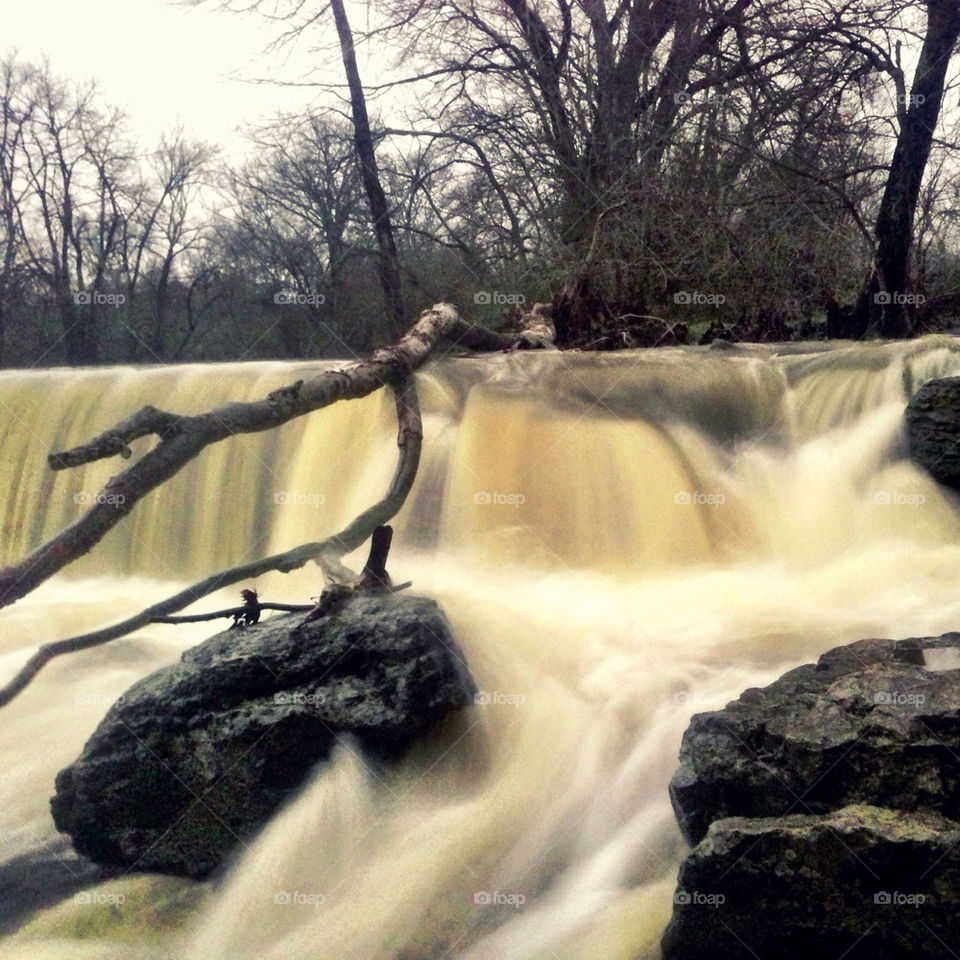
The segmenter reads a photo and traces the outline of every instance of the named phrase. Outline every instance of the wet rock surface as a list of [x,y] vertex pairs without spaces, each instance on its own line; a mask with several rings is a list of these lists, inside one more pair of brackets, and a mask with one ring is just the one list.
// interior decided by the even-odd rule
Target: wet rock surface
[[939,482],[960,492],[960,376],[929,381],[920,388],[909,401],[905,414],[907,437],[912,460],[927,471]]
[[680,869],[673,916],[662,942],[664,960],[724,960],[775,957],[779,960],[897,958],[945,959],[960,940],[960,825],[927,810],[909,813],[862,805],[846,807],[822,816],[793,815],[775,818],[732,818],[716,821]]
[[85,746],[79,759],[59,773],[51,808],[57,828],[70,835],[77,852],[101,864],[194,877],[208,876],[240,842],[254,833],[304,780],[316,763],[327,759],[338,737],[351,737],[374,763],[390,762],[450,713],[471,704],[476,689],[444,615],[433,600],[409,595],[357,596],[337,612],[293,632],[302,614],[277,616],[246,629],[225,631],[183,654],[181,663],[159,670],[137,683],[114,705]]
[[676,816],[689,843],[700,842],[711,822],[729,816],[762,816],[824,812],[853,803],[872,803],[907,810],[927,806],[957,818],[960,810],[960,670],[927,670],[924,650],[960,650],[960,633],[906,641],[865,640],[826,652],[817,663],[797,667],[764,689],[749,689],[722,711],[694,715],[682,741],[679,767],[669,787]]
[[960,853],[960,633],[940,637],[861,641],[826,652],[818,661],[792,670],[764,689],[749,689],[723,710],[693,716],[682,742],[679,767],[670,784],[671,800],[683,833],[694,848],[681,867],[672,921],[663,938],[663,960],[728,960],[755,956],[808,957],[814,952],[836,957],[944,957],[943,943],[960,943]]

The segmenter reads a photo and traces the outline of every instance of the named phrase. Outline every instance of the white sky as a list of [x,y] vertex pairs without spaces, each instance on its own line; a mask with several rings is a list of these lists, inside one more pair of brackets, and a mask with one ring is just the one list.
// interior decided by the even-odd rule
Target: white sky
[[[298,110],[317,97],[319,91],[245,83],[243,79],[277,76],[296,81],[319,58],[302,53],[264,52],[276,29],[258,16],[219,12],[212,3],[198,8],[157,0],[4,0],[0,55],[16,49],[23,61],[38,62],[46,54],[55,75],[77,80],[96,79],[100,84],[102,102],[120,106],[128,113],[130,130],[149,147],[163,131],[180,122],[190,134],[224,147],[230,155],[242,150],[242,142],[234,130],[241,124],[285,110]],[[364,26],[364,3],[354,3],[348,8],[356,29]],[[328,37],[313,39],[336,40],[331,20]]]

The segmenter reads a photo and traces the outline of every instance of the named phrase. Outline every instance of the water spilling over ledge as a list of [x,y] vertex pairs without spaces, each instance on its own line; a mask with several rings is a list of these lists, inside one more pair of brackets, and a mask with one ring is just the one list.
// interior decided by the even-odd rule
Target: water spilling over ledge
[[[321,943],[331,960],[410,958],[616,960],[652,956],[669,915],[682,844],[666,794],[682,732],[693,712],[714,708],[839,644],[870,636],[934,636],[960,624],[960,523],[953,500],[903,458],[902,412],[908,395],[927,379],[960,373],[957,341],[929,337],[913,343],[683,349],[590,356],[531,354],[436,362],[418,376],[425,416],[425,455],[413,494],[396,522],[394,573],[442,603],[486,701],[471,711],[486,752],[456,739],[415,752],[389,782],[376,780],[357,755],[343,751],[275,818],[212,895],[206,885],[177,888],[126,878],[97,889],[125,902],[65,902],[2,943],[11,958],[86,957],[91,935],[99,958],[314,958]],[[266,434],[239,437],[217,445],[150,497],[88,557],[5,613],[0,668],[10,675],[39,643],[130,613],[198,575],[334,531],[380,494],[394,466],[393,411],[374,397],[333,407]],[[117,467],[108,461],[52,475],[45,454],[87,439],[146,402],[182,413],[259,395],[319,368],[317,364],[247,364],[223,366],[2,374],[0,378],[0,470],[6,495],[0,506],[0,547],[9,561],[80,513]],[[137,680],[212,632],[203,626],[155,627],[52,666],[4,712],[0,743],[11,774],[0,785],[0,857],[27,853],[53,838],[47,803],[55,772],[74,758],[112,700]],[[261,595],[298,602],[317,591],[319,574],[305,570],[257,582]]]

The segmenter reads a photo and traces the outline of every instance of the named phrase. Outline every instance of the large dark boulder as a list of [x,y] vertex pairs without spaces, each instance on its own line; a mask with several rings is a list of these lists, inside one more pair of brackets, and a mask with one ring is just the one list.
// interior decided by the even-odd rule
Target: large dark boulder
[[722,960],[840,958],[851,960],[945,960],[960,943],[960,826],[929,810],[906,813],[864,805],[847,807],[823,816],[794,815],[782,818],[733,818],[717,821],[680,869],[673,916],[662,941],[663,960]]
[[925,469],[939,482],[960,492],[960,376],[928,381],[911,398],[906,409],[906,428],[911,459],[918,465]]
[[865,640],[827,652],[818,661],[792,670],[766,688],[748,690],[723,710],[694,716],[681,742],[680,765],[670,783],[670,796],[684,836],[690,843],[700,842],[711,822],[730,816],[759,817],[826,812],[849,804],[867,803],[909,810],[926,807],[960,819],[960,670],[931,671],[924,666],[925,659],[955,655],[960,666],[960,633],[941,637],[904,640]]
[[357,596],[339,610],[292,633],[302,614],[277,616],[250,628],[222,632],[184,654],[179,664],[159,670],[136,684],[114,705],[85,746],[80,759],[59,773],[51,806],[57,829],[70,834],[76,851],[99,863],[197,877],[207,876],[240,841],[255,832],[303,780],[315,763],[328,757],[338,737],[348,736],[376,762],[395,760],[415,740],[452,712],[473,702],[475,687],[445,618],[434,600],[406,595]]
[[792,960],[817,955],[876,960],[913,960],[949,956],[942,945],[960,942],[960,633],[940,637],[862,641],[829,651],[817,663],[797,667],[764,689],[749,689],[723,710],[694,716],[681,744],[680,766],[670,784],[671,799],[685,838],[696,846],[681,866],[673,918],[662,940],[663,960],[743,960],[756,956]]

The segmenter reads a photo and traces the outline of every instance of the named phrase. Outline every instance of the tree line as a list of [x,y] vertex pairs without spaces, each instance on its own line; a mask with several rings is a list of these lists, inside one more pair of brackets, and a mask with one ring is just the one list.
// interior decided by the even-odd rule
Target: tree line
[[[507,0],[494,6],[473,0],[375,0],[376,24],[355,38],[390,69],[367,93],[389,97],[369,118],[384,203],[375,217],[364,179],[372,158],[358,154],[348,85],[325,82],[310,114],[280,116],[249,130],[250,160],[231,164],[213,147],[173,130],[150,150],[136,144],[127,121],[93,87],[59,79],[48,64],[27,64],[11,53],[0,64],[0,365],[146,362],[365,354],[396,336],[398,321],[441,299],[459,302],[474,320],[498,327],[535,300],[552,300],[559,344],[596,343],[609,326],[640,317],[694,325],[720,320],[774,335],[904,336],[950,325],[959,312],[957,114],[949,100],[958,83],[951,58],[960,35],[960,4],[954,0]],[[328,11],[300,2],[289,5],[288,34],[313,36],[322,52],[339,26]],[[400,274],[384,287],[380,252],[388,215]]]

